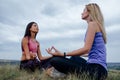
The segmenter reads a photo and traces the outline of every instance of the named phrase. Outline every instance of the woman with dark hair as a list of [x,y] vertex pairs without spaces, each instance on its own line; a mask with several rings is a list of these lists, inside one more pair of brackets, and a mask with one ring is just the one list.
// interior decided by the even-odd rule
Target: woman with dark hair
[[40,68],[39,69],[43,67],[44,68],[50,67],[49,66],[48,62],[49,60],[52,56],[48,56],[44,57],[41,55],[40,46],[39,42],[36,40],[36,36],[39,30],[38,26],[36,22],[31,22],[27,25],[26,30],[24,36],[21,43],[22,51],[22,55],[20,65],[20,69],[24,69],[29,70],[34,72],[36,68]]

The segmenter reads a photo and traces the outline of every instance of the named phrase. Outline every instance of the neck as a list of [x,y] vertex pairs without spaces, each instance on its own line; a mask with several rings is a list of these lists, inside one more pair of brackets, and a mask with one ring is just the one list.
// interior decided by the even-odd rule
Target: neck
[[90,20],[86,20],[88,24],[90,21]]
[[35,33],[31,32],[31,39],[35,39]]
[[87,22],[88,24],[91,20],[92,21],[90,17],[88,17],[85,19]]

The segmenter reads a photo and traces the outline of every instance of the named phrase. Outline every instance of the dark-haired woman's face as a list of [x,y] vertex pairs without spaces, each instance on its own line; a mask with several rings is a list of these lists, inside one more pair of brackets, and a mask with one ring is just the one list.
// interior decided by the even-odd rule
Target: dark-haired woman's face
[[35,23],[33,23],[30,29],[31,32],[38,33],[39,29],[37,24]]

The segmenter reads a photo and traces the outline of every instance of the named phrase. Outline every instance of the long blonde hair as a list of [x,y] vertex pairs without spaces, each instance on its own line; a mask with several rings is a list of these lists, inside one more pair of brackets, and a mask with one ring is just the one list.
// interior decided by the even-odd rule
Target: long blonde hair
[[104,20],[103,16],[99,7],[96,3],[91,3],[87,5],[86,4],[86,8],[89,13],[89,15],[91,19],[91,20],[96,21],[100,28],[103,35],[104,42],[107,43],[106,32],[104,26]]

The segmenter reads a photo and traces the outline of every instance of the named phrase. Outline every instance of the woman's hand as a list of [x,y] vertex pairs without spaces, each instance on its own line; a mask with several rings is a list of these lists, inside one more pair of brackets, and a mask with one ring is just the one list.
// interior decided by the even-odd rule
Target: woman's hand
[[37,53],[34,53],[30,51],[30,56],[33,58],[37,57]]
[[30,55],[26,55],[26,59],[29,60],[30,59]]
[[50,54],[54,56],[64,56],[64,54],[63,54],[59,51],[53,46],[50,48],[46,49],[46,51]]

